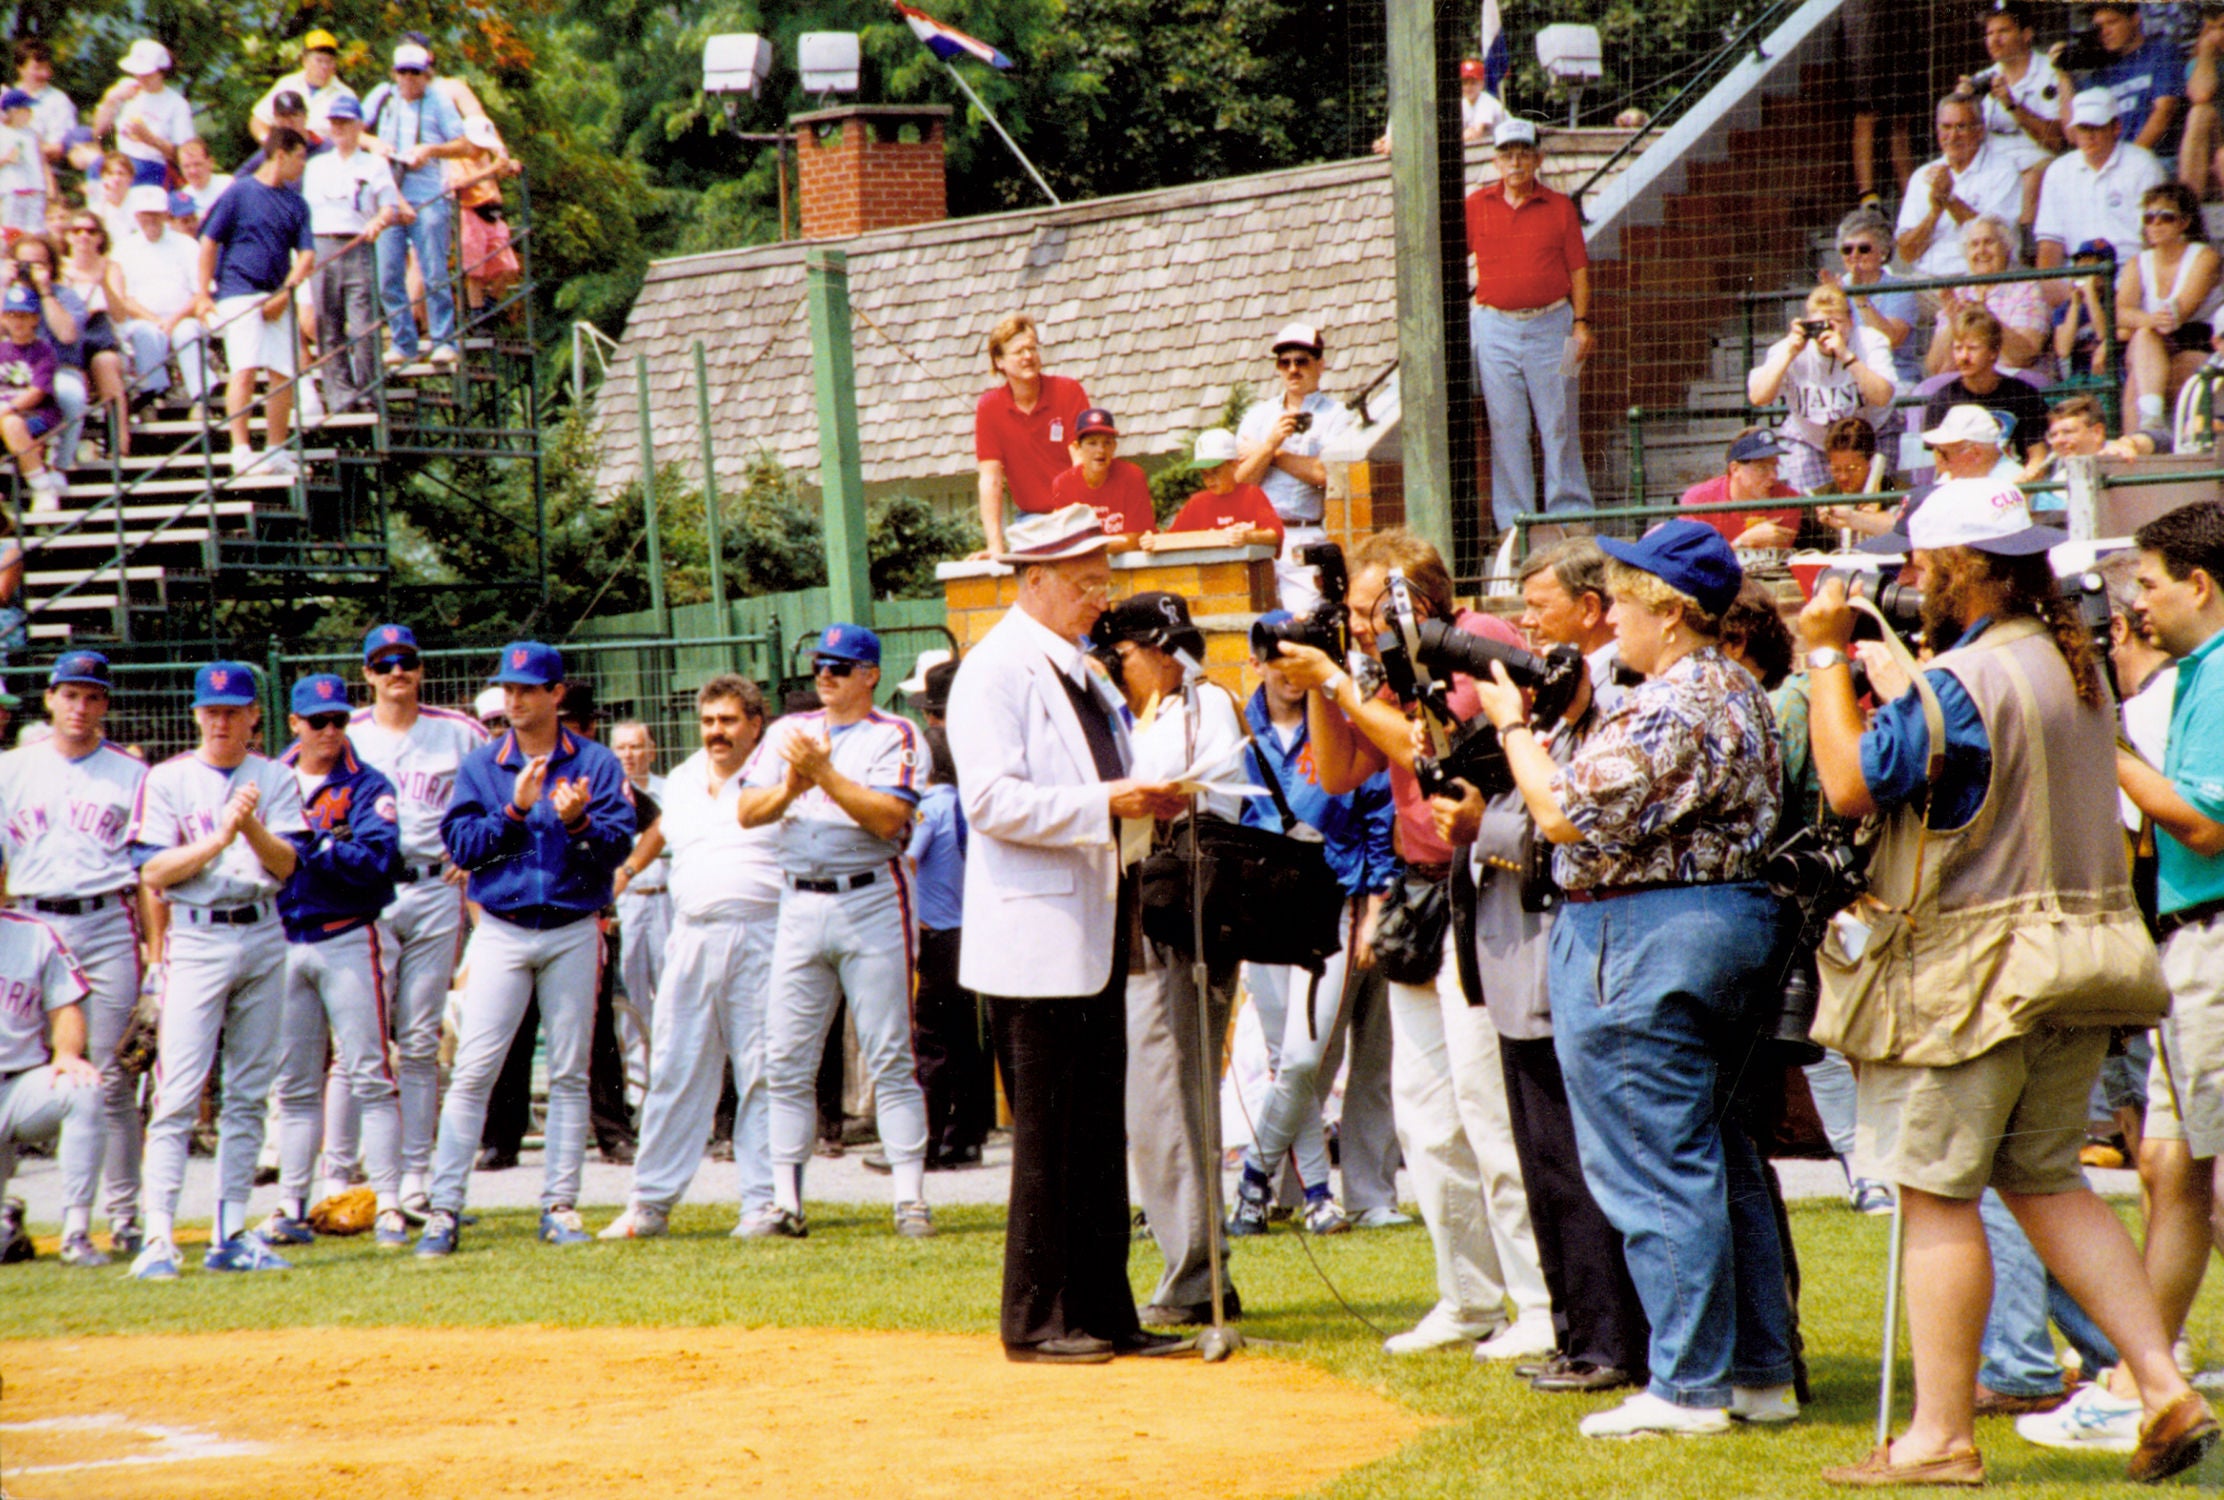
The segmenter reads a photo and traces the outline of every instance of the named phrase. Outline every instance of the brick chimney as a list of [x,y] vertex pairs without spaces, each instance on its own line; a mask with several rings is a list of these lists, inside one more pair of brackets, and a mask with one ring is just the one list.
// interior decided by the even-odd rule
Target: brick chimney
[[808,239],[838,238],[947,218],[945,171],[945,126],[952,108],[940,105],[850,105],[791,117],[798,158],[801,237]]

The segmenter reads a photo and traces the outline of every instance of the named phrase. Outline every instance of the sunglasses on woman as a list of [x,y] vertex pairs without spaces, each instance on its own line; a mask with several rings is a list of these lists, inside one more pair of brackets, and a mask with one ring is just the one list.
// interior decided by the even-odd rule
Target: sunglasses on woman
[[1873,244],[1863,243],[1844,243],[1838,247],[1841,255],[1848,257],[1878,253],[1879,247]]
[[2171,223],[2183,221],[2184,216],[2175,210],[2151,210],[2143,213],[2143,221],[2149,223],[2167,222]]

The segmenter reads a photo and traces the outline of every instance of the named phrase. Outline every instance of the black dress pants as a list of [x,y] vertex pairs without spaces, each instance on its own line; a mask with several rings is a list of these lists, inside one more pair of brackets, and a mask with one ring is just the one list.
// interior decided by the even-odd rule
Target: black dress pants
[[989,1055],[982,1043],[978,998],[958,983],[961,930],[925,928],[919,934],[913,1032],[917,1076],[925,1094],[928,1128],[928,1159],[931,1164],[956,1151],[980,1148],[994,1120],[993,1077]]

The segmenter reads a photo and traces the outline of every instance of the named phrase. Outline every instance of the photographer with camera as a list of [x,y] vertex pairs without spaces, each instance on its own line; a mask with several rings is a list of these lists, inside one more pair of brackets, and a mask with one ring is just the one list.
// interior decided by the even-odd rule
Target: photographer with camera
[[1861,1157],[1897,1188],[1908,1245],[1905,1262],[1917,1400],[1909,1428],[1853,1466],[1824,1472],[1829,1481],[1858,1486],[1984,1483],[1973,1414],[1981,1335],[1994,1283],[1977,1198],[1996,1187],[2046,1265],[2122,1353],[2146,1412],[2128,1472],[2148,1482],[2196,1464],[2217,1439],[2217,1421],[2172,1363],[2169,1336],[2136,1249],[2110,1209],[2086,1186],[2078,1161],[2089,1095],[2113,1026],[2151,1024],[2168,1005],[2157,964],[2132,897],[2113,788],[2089,770],[2111,760],[2115,721],[2088,626],[2058,590],[2046,553],[2064,534],[2032,524],[2021,492],[1990,479],[1942,483],[1896,537],[1922,569],[1924,634],[1940,654],[1864,728],[1844,654],[1855,620],[1839,581],[1822,583],[1799,619],[1810,677],[1810,734],[1826,800],[1840,816],[1882,818],[1864,896],[1834,922],[1819,953],[1823,996],[1812,1034],[1856,1061]]
[[1758,1152],[1724,1105],[1758,1024],[1755,1002],[1779,977],[1782,926],[1777,897],[1756,877],[1780,804],[1780,762],[1767,700],[1756,681],[1719,649],[1719,624],[1743,582],[1733,550],[1710,526],[1674,519],[1632,543],[1603,538],[1622,662],[1645,677],[1560,766],[1539,735],[1522,694],[1502,668],[1477,691],[1540,835],[1556,846],[1552,872],[1567,901],[1552,925],[1549,980],[1554,1032],[1587,1184],[1624,1239],[1628,1268],[1650,1322],[1649,1386],[1616,1408],[1583,1419],[1588,1437],[1717,1433],[1739,1420],[1780,1423],[1798,1416],[1784,1255]]
[[[1345,642],[1332,639],[1312,644],[1285,641],[1280,655],[1288,682],[1308,691],[1308,728],[1321,787],[1331,795],[1347,793],[1387,768],[1396,810],[1396,847],[1402,866],[1376,929],[1376,959],[1388,978],[1392,1035],[1392,1090],[1399,1141],[1434,1252],[1439,1300],[1414,1328],[1388,1339],[1385,1348],[1400,1354],[1473,1343],[1478,1359],[1552,1354],[1555,1342],[1508,1112],[1495,1032],[1483,1007],[1468,1005],[1446,956],[1451,948],[1449,888],[1454,851],[1440,836],[1417,774],[1416,727],[1390,693],[1362,690],[1338,659]],[[1431,543],[1402,529],[1365,537],[1352,554],[1347,610],[1353,658],[1379,662],[1397,575],[1416,615],[1516,649],[1520,639],[1502,620],[1456,608],[1449,570]],[[1471,719],[1477,710],[1473,678],[1455,672],[1443,709],[1453,722]],[[1506,1318],[1509,1295],[1517,1316]]]
[[1304,614],[1320,600],[1320,589],[1311,569],[1296,560],[1298,548],[1327,541],[1323,527],[1327,473],[1321,454],[1329,444],[1348,430],[1350,414],[1342,403],[1319,389],[1325,366],[1325,341],[1318,327],[1306,322],[1289,322],[1276,331],[1270,347],[1281,389],[1281,401],[1259,401],[1246,409],[1236,432],[1239,455],[1233,476],[1237,485],[1257,485],[1264,491],[1284,526],[1283,550],[1277,565],[1280,604],[1295,614]]
[[1822,448],[1830,425],[1845,416],[1858,415],[1876,427],[1892,416],[1894,395],[1891,347],[1882,333],[1867,326],[1856,327],[1845,290],[1820,284],[1806,296],[1803,314],[1792,321],[1785,337],[1776,342],[1748,378],[1748,399],[1756,406],[1772,405],[1781,397],[1789,410],[1777,435],[1784,446],[1780,467],[1786,483],[1805,494],[1822,491],[1830,479]]

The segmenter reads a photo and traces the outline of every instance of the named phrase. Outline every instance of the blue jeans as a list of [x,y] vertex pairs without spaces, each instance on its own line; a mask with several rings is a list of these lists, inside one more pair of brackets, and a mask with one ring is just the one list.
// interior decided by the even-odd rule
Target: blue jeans
[[1573,308],[1564,305],[1536,318],[1520,319],[1477,305],[1470,305],[1470,338],[1479,391],[1484,399],[1492,445],[1492,510],[1498,530],[1511,529],[1515,514],[1537,512],[1537,483],[1529,452],[1532,412],[1543,453],[1546,510],[1553,512],[1588,511],[1594,506],[1579,444],[1578,379],[1559,374],[1565,344],[1573,330]]
[[2049,1315],[2078,1353],[2089,1376],[2118,1363],[2116,1348],[2040,1261],[2024,1232],[1997,1192],[1987,1188],[1980,1199],[1980,1214],[1993,1264],[1994,1292],[1982,1338],[1979,1382],[1994,1391],[2017,1396],[2051,1395],[2063,1390],[2062,1368],[2047,1330]]
[[427,333],[433,346],[455,342],[455,309],[448,269],[452,228],[452,203],[446,196],[415,206],[416,218],[411,224],[391,226],[380,236],[376,248],[380,298],[394,345],[404,356],[413,357],[418,353],[418,331],[408,293],[407,276],[408,251],[414,248],[425,285],[425,298],[430,327]]
[[1660,889],[1563,907],[1552,925],[1549,978],[1556,1050],[1565,1078],[1585,1178],[1602,1211],[1624,1238],[1628,1269],[1651,1325],[1649,1391],[1678,1406],[1726,1407],[1733,1386],[1769,1387],[1792,1379],[1791,1319],[1783,1254],[1758,1152],[1724,1107],[1741,1061],[1754,1042],[1751,997],[1771,992],[1780,945],[1780,904],[1758,883]]

